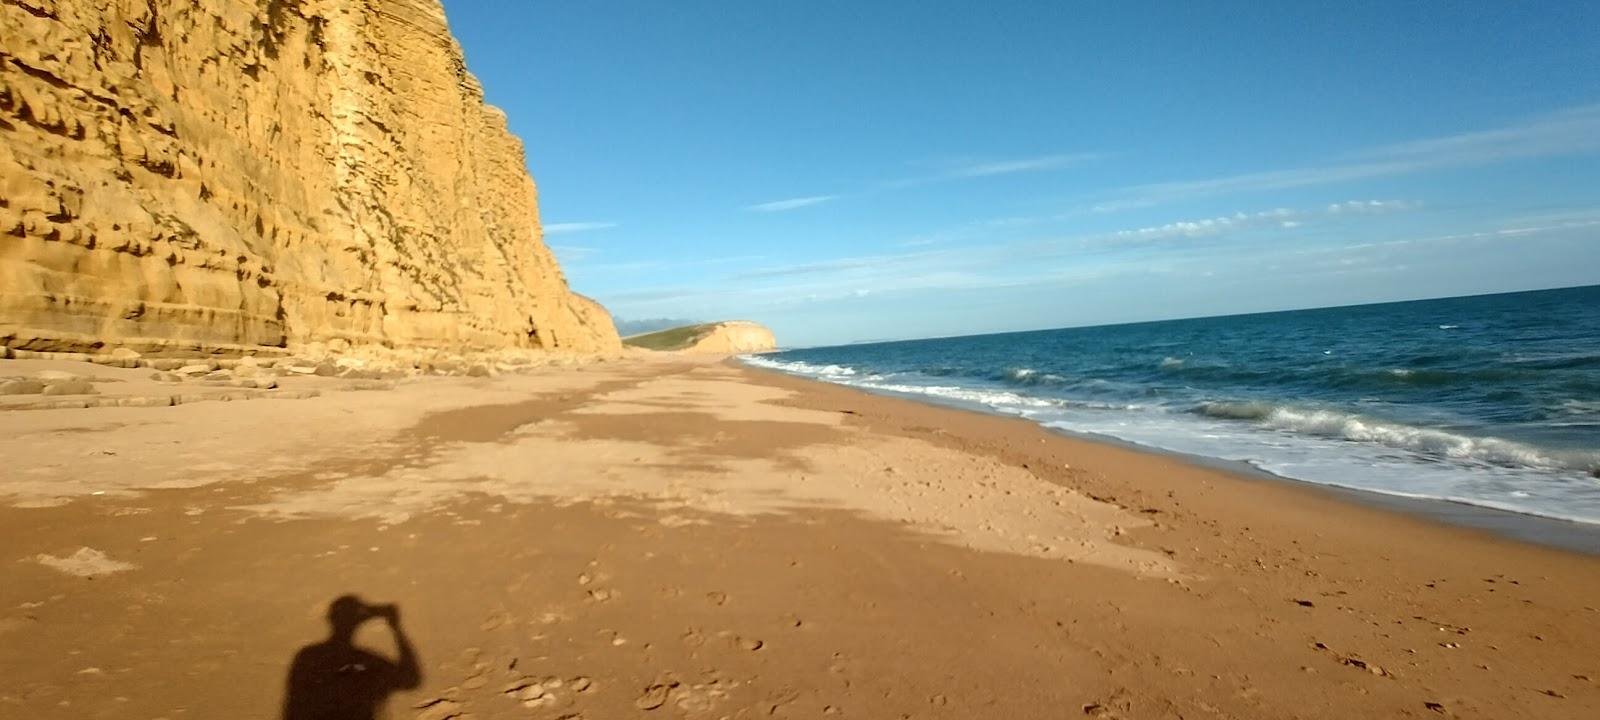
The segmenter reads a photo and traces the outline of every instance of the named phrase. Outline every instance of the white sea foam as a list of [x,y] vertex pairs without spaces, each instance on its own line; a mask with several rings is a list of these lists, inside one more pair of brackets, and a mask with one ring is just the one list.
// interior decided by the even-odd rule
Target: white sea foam
[[1011,381],[1023,384],[1040,384],[1063,383],[1068,380],[1064,377],[1050,373],[1042,373],[1032,368],[1023,367],[1007,369],[1003,374],[1005,378]]
[[1208,403],[1197,408],[1199,414],[1212,418],[1253,421],[1266,428],[1379,445],[1416,452],[1421,455],[1477,463],[1545,469],[1587,471],[1600,465],[1600,453],[1558,453],[1515,441],[1492,437],[1476,437],[1437,429],[1384,421],[1356,414],[1322,409],[1292,407],[1262,402]]
[[[1159,449],[1244,463],[1287,478],[1404,497],[1441,500],[1600,525],[1600,488],[1594,479],[1569,469],[1489,462],[1489,458],[1550,459],[1541,453],[1522,454],[1529,448],[1505,441],[1463,443],[1435,437],[1413,439],[1418,444],[1439,443],[1447,452],[1428,462],[1427,454],[1378,442],[1347,439],[1340,434],[1322,434],[1273,428],[1277,432],[1262,432],[1262,423],[1187,413],[1090,413],[1064,411],[1034,416],[1046,426],[1073,432],[1104,435]],[[1407,438],[1408,432],[1389,434],[1368,428],[1351,434],[1372,433],[1390,441]],[[1354,430],[1330,418],[1320,418],[1326,429]]]
[[850,367],[832,364],[824,365],[815,365],[799,361],[784,361],[774,360],[758,355],[746,355],[739,358],[744,362],[751,365],[797,374],[831,378],[853,376],[857,374],[856,370]]
[[1264,420],[1265,425],[1275,428],[1342,438],[1349,441],[1374,443],[1393,448],[1409,450],[1427,455],[1500,465],[1555,469],[1582,469],[1568,466],[1568,462],[1583,464],[1581,457],[1561,458],[1529,445],[1493,437],[1473,437],[1440,430],[1386,422],[1340,412],[1320,410],[1302,410],[1280,407],[1274,409]]
[[[1478,437],[1442,429],[1400,423],[1347,412],[1266,402],[1207,403],[1187,412],[1173,406],[1085,402],[1028,390],[984,386],[980,379],[961,386],[908,373],[891,381],[880,375],[860,373],[854,368],[747,356],[747,363],[872,391],[915,396],[1007,414],[1019,415],[1053,428],[1112,437],[1160,449],[1246,463],[1287,478],[1408,497],[1443,500],[1600,525],[1600,482],[1588,474],[1600,467],[1600,452],[1552,450],[1497,437]],[[1596,403],[1573,399],[1558,410],[1578,421],[1596,411]],[[1006,377],[1032,387],[1045,373],[1018,367]],[[1132,391],[1138,387],[1089,379],[1084,387]]]
[[1559,408],[1561,412],[1571,414],[1600,414],[1600,400],[1592,401],[1573,399],[1566,399],[1561,402]]
[[1029,396],[1009,391],[995,390],[985,390],[948,385],[916,385],[892,383],[874,383],[862,382],[846,384],[877,390],[905,394],[924,395],[936,398],[974,403],[994,408],[1049,407],[1058,407],[1064,405],[1063,401]]
[[1182,368],[1185,364],[1185,360],[1168,356],[1159,362],[1159,367],[1163,369],[1173,369]]
[[[1028,408],[1075,407],[1106,409],[1134,409],[1136,405],[1071,401],[1057,398],[1040,397],[1007,390],[979,388],[945,384],[919,384],[884,382],[890,375],[875,374],[860,376],[855,368],[836,365],[817,365],[800,361],[780,361],[757,355],[747,355],[740,358],[743,362],[756,366],[876,391],[925,396],[942,400],[974,404],[997,410]],[[1062,380],[1059,376],[1048,374],[1037,374],[1030,370],[1021,377]]]

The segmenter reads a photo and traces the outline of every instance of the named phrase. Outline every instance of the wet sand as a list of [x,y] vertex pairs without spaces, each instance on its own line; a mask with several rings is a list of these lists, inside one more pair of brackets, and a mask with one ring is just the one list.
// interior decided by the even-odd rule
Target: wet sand
[[[482,379],[432,378],[293,401],[18,411],[0,414],[0,716],[38,718],[281,717],[287,694],[319,702],[338,689],[385,705],[392,718],[837,717],[877,718],[1448,717],[1591,718],[1600,706],[1600,560],[1350,502],[1335,494],[1053,434],[1025,422],[929,406],[702,360],[667,358]],[[348,593],[398,610],[330,637],[329,604]],[[415,674],[406,674],[394,628],[415,651]],[[290,683],[290,663],[308,645],[313,662]]]

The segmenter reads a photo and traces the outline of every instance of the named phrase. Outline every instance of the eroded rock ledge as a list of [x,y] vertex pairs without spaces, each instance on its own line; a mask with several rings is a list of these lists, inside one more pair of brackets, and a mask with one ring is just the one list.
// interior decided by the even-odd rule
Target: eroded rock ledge
[[540,231],[535,187],[525,170],[522,146],[468,72],[437,0],[0,0],[0,346],[27,351],[102,353],[120,347],[162,356],[201,353],[244,355],[335,340],[361,346],[479,352],[518,349],[606,352],[620,347],[610,318],[599,305],[570,291]]

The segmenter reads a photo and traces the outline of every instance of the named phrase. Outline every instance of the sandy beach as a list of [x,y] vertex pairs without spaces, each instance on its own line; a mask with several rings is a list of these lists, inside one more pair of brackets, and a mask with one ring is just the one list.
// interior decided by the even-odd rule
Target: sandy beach
[[[840,717],[871,718],[1593,718],[1600,709],[1600,559],[1355,503],[1328,491],[1188,464],[1180,459],[1060,436],[1025,422],[898,400],[741,367],[723,359],[665,355],[483,378],[425,377],[378,384],[309,377],[284,383],[296,400],[195,401],[171,407],[18,410],[0,413],[0,568],[0,716],[22,718],[263,718],[308,716],[336,695],[399,718]],[[149,371],[77,365],[106,388],[138,383]]]

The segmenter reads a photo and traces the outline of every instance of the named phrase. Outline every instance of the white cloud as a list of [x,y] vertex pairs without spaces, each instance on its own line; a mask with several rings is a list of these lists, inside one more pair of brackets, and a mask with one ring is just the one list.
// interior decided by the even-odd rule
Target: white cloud
[[1362,154],[1369,157],[1407,159],[1429,166],[1451,164],[1484,163],[1516,158],[1574,154],[1600,150],[1600,103],[1566,109],[1529,118],[1519,123],[1489,130],[1476,131],[1381,146]]
[[1393,200],[1389,201],[1371,200],[1361,201],[1354,200],[1341,203],[1335,203],[1327,206],[1327,212],[1334,215],[1347,214],[1377,214],[1415,209],[1420,206],[1420,203]]
[[983,177],[1028,172],[1055,170],[1076,165],[1095,159],[1098,155],[1087,153],[1057,154],[1011,160],[970,164],[949,171],[941,177],[958,178]]
[[1294,228],[1303,226],[1320,215],[1333,216],[1367,215],[1410,210],[1419,207],[1420,203],[1398,200],[1351,201],[1328,204],[1322,211],[1279,208],[1251,213],[1239,212],[1230,215],[1194,220],[1178,221],[1162,225],[1119,231],[1110,234],[1111,238],[1131,240],[1151,240],[1174,237],[1190,238],[1220,235],[1228,232],[1260,227]]
[[1162,225],[1114,232],[1113,236],[1120,239],[1145,240],[1172,237],[1197,237],[1218,235],[1228,231],[1271,223],[1281,223],[1304,213],[1284,208],[1252,213],[1237,213],[1233,215],[1194,220],[1179,221]]
[[[1087,153],[1072,154],[1055,154],[1000,161],[969,162],[953,166],[932,175],[883,182],[874,189],[879,191],[904,188],[938,182],[1060,169],[1096,159],[1099,155]],[[783,199],[744,206],[742,210],[756,212],[783,212],[821,204],[850,196],[845,194],[827,194]],[[868,194],[874,190],[870,189],[855,194]]]
[[619,223],[611,222],[571,222],[567,223],[554,223],[543,225],[545,235],[565,234],[608,229],[618,227]]
[[1240,192],[1269,191],[1344,182],[1444,168],[1480,165],[1524,158],[1600,153],[1600,103],[1537,116],[1501,128],[1463,133],[1375,147],[1352,156],[1350,161],[1314,167],[1267,171],[1187,181],[1153,183],[1128,187],[1096,202],[1091,208],[1096,212],[1110,212],[1194,198]]
[[814,196],[799,197],[767,202],[746,206],[742,209],[747,211],[762,212],[781,212],[820,204],[837,199],[838,195],[818,195]]
[[[1518,218],[1496,229],[1437,237],[1350,244],[1351,233],[1337,233],[1331,245],[1281,229],[1325,225],[1348,226],[1379,223],[1371,212],[1396,212],[1421,207],[1420,202],[1401,200],[1350,200],[1295,208],[1273,208],[1108,232],[933,247],[903,248],[898,252],[820,258],[807,262],[734,270],[694,287],[654,287],[607,295],[602,298],[620,314],[751,315],[810,303],[854,301],[919,292],[953,292],[1083,284],[1131,274],[1172,273],[1197,275],[1219,267],[1232,267],[1248,257],[1290,260],[1297,272],[1372,248],[1495,238],[1514,241],[1549,232],[1586,230],[1600,225],[1600,215],[1580,212],[1567,222],[1537,223]],[[1246,244],[1205,242],[1192,239],[1259,232]]]
[[966,162],[930,175],[885,182],[884,187],[899,188],[944,181],[988,177],[1021,173],[1057,170],[1077,165],[1097,159],[1100,155],[1092,153],[1073,153],[1069,154],[1053,154],[999,161]]

